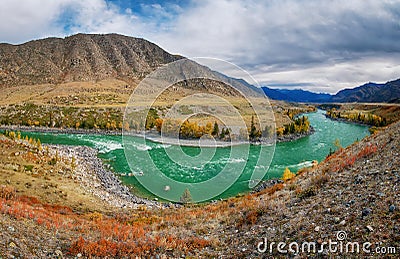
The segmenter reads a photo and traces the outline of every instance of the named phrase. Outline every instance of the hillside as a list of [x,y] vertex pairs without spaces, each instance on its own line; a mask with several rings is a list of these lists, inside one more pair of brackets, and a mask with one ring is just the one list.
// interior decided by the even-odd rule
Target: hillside
[[358,87],[351,89],[345,89],[338,92],[332,99],[333,102],[377,102],[400,103],[400,79],[396,79],[398,80],[390,81],[384,84],[368,83]]
[[384,84],[369,83],[350,89],[344,89],[333,95],[322,93],[315,93],[299,89],[289,90],[291,89],[274,89],[263,86],[263,90],[268,97],[275,100],[282,100],[292,102],[330,103],[331,102],[344,103],[348,102],[371,103],[400,103],[400,79],[396,79],[398,80],[390,81]]
[[50,38],[32,41],[20,45],[0,44],[0,86],[30,85],[41,84],[56,84],[77,81],[94,81],[113,78],[128,80],[143,77],[161,65],[180,59],[181,57],[170,54],[154,44],[143,39],[129,37],[116,34],[97,35],[93,34],[79,34],[64,38]]
[[[218,95],[228,100],[241,110],[246,121],[250,123],[251,111],[247,101],[227,84],[233,85],[243,93],[250,94],[261,91],[243,80],[233,79],[180,56],[170,54],[156,45],[145,40],[114,34],[99,35],[93,34],[79,34],[64,38],[50,38],[32,41],[20,45],[0,44],[0,88],[3,94],[0,103],[0,125],[20,125],[32,127],[73,128],[103,130],[121,130],[123,125],[122,119],[125,107],[133,91],[145,76],[167,63],[181,59],[184,66],[168,71],[157,72],[167,81],[177,78],[184,79],[195,74],[207,79],[183,80],[162,93],[154,104],[160,117],[174,102],[189,95],[202,92]],[[292,109],[306,111],[308,107],[294,107],[285,103],[278,102],[274,104],[277,125],[282,126],[292,121],[284,112]],[[147,92],[155,90],[154,84],[143,92],[142,101],[149,96]],[[262,97],[261,102],[266,100]]]

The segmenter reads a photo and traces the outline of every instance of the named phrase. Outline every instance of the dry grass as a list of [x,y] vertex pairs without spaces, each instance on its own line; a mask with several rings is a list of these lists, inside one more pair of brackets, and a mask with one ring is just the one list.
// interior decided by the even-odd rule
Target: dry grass
[[4,136],[0,136],[0,185],[7,186],[4,190],[2,186],[1,192],[3,193],[12,188],[15,194],[36,197],[45,203],[65,205],[77,210],[88,211],[100,210],[105,212],[111,210],[106,204],[94,196],[87,193],[80,185],[79,181],[73,179],[72,159],[63,158],[58,161],[54,166],[49,163],[54,157],[46,154],[46,150],[39,151],[36,147],[32,146],[28,143],[18,143],[5,138]]
[[[92,82],[73,82],[54,85],[47,84],[43,85],[28,85],[2,88],[3,97],[0,101],[0,106],[6,107],[10,105],[18,105],[30,103],[34,104],[40,107],[42,111],[52,111],[56,114],[60,113],[62,107],[85,109],[86,108],[95,109],[97,113],[101,113],[103,109],[107,108],[120,109],[125,107],[134,89],[139,82],[127,82],[115,79]],[[264,108],[268,107],[268,102],[264,99],[252,99],[253,102],[262,107],[261,112],[266,113],[260,116],[268,118],[267,123],[271,123],[274,118],[278,128],[291,122],[286,113],[288,109],[306,112],[308,106],[300,104],[294,105],[279,101],[270,101],[274,111],[273,115]],[[190,89],[179,88],[179,91],[167,91],[163,94],[159,96],[154,105],[161,118],[173,104],[184,97],[194,94],[196,90]],[[209,93],[221,96],[230,104],[234,107],[239,110],[246,124],[250,125],[251,118],[254,113],[250,107],[248,102],[242,97],[233,95],[231,96],[225,92],[221,93],[216,90],[209,89]],[[140,107],[147,96],[139,96],[134,103],[134,105]],[[221,104],[207,102],[207,105],[212,106],[218,114],[218,109],[222,109]],[[204,105],[204,100],[191,100],[190,105]],[[74,116],[77,118],[84,118],[86,112],[82,109],[81,116]],[[29,118],[33,121],[41,117],[40,113],[34,118]],[[204,89],[196,89],[200,93],[204,93]],[[73,128],[75,121],[68,124]]]
[[39,105],[52,105],[63,106],[86,107],[115,107],[124,106],[132,92],[133,87],[126,83],[126,82],[114,79],[95,82],[73,82],[54,85],[29,85],[3,88],[2,91],[4,97],[0,101],[0,105],[19,104],[29,102]]

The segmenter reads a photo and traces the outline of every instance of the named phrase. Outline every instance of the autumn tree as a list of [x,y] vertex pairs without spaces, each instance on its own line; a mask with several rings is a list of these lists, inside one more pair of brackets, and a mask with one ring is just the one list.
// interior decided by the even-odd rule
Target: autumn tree
[[157,131],[160,133],[162,128],[163,120],[161,118],[157,118],[155,121],[155,126]]
[[38,139],[36,143],[36,145],[39,151],[43,150],[42,149],[42,147],[40,139]]
[[205,134],[211,135],[213,130],[213,126],[211,122],[207,122],[206,126],[205,127]]
[[130,127],[129,123],[127,122],[125,122],[123,126],[123,129],[127,131],[129,131]]
[[295,174],[291,172],[289,168],[287,166],[283,173],[282,178],[282,180],[286,181],[291,179],[296,176],[295,175]]

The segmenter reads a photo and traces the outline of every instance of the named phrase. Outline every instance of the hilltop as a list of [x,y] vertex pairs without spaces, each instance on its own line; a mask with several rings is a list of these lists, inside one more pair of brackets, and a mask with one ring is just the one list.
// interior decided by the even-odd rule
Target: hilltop
[[114,34],[99,35],[95,34],[78,34],[63,38],[50,38],[32,41],[20,45],[0,44],[0,86],[32,85],[43,84],[58,84],[70,82],[81,82],[96,81],[113,78],[128,81],[143,77],[161,65],[175,61],[183,57],[168,53],[155,44],[143,39]]

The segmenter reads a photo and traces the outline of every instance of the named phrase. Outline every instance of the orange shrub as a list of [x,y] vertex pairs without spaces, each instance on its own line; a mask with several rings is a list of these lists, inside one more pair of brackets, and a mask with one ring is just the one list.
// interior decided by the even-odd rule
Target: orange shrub
[[10,200],[15,198],[16,193],[15,189],[11,186],[7,186],[3,185],[4,186],[0,186],[0,198],[7,199],[5,200]]

